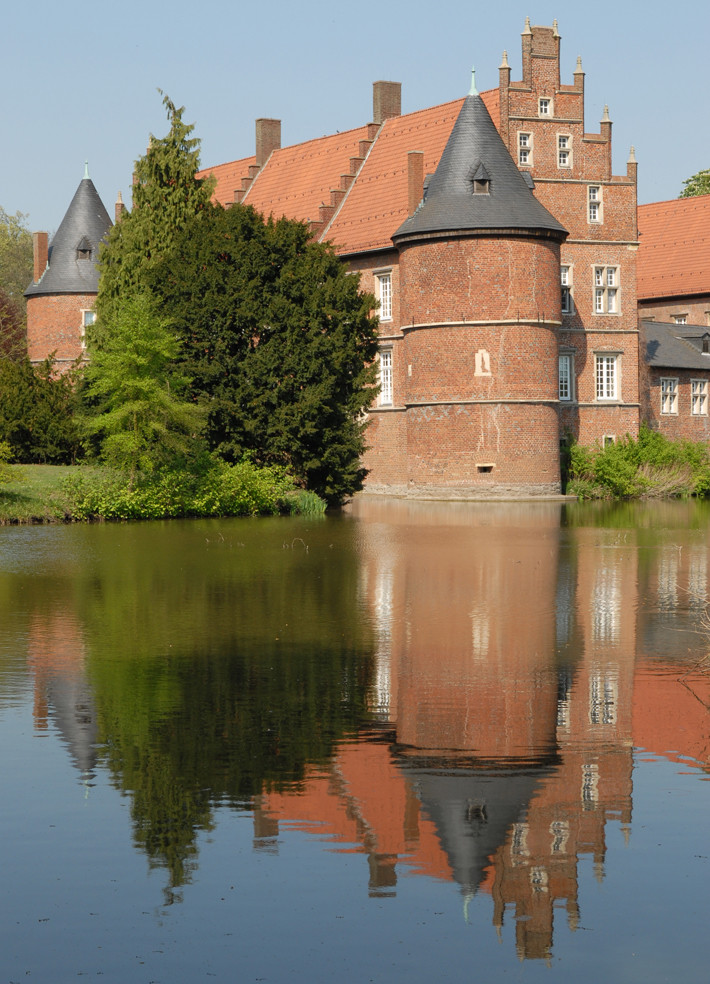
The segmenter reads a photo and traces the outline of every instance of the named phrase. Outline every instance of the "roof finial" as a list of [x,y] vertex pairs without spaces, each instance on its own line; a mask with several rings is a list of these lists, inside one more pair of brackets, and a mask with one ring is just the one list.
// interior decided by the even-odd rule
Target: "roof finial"
[[554,18],[552,28],[553,26],[553,37],[559,37],[558,24],[558,22],[556,18]]
[[603,116],[601,122],[604,123],[610,123],[611,121],[609,114],[609,108],[605,103]]
[[637,163],[635,155],[635,149],[634,145],[631,145],[628,163]]
[[498,68],[505,69],[510,68],[508,61],[507,50],[504,50],[501,64]]
[[119,204],[123,204],[122,194],[121,190],[118,190],[116,203]]
[[85,163],[85,168],[84,179],[89,179],[88,160],[86,160]]
[[471,85],[469,92],[469,95],[473,96],[479,94],[476,87],[475,76],[475,67],[472,67],[471,74],[472,74]]
[[524,31],[522,33],[525,35],[532,34],[532,33],[529,16],[526,16],[525,23]]
[[575,71],[574,75],[583,72],[581,55],[577,55],[577,61]]

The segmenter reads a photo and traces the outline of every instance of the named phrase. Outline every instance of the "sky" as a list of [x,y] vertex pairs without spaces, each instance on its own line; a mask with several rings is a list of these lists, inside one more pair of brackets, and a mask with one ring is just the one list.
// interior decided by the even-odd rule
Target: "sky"
[[466,95],[473,64],[479,91],[497,87],[502,51],[507,49],[513,81],[521,78],[521,35],[527,14],[532,24],[550,25],[556,16],[562,40],[561,82],[571,84],[578,54],[586,74],[586,132],[598,132],[605,103],[613,121],[613,173],[624,174],[631,144],[639,163],[639,203],[677,198],[685,178],[710,165],[710,113],[707,84],[707,40],[710,33],[710,4],[705,0],[647,1],[598,0],[593,4],[540,0],[498,2],[362,0],[358,3],[213,0],[207,3],[147,0],[71,5],[53,0],[36,0],[31,4],[7,4],[2,17],[0,204],[10,215],[21,210],[29,229],[55,232],[84,173],[84,162],[111,216],[119,189],[129,207],[133,162],[144,153],[151,133],[163,137],[169,128],[159,89],[185,110],[184,121],[194,123],[204,167],[254,154],[254,122],[257,117],[281,118],[283,146],[363,125],[372,119],[372,81],[383,79],[402,82],[402,111],[407,113]]

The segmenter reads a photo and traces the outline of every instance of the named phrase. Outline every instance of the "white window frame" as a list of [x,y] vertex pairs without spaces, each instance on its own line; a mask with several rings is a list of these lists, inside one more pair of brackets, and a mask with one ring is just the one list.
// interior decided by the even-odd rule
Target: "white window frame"
[[393,403],[393,352],[392,348],[384,348],[379,351],[379,380],[380,384],[379,403],[382,406],[391,406]]
[[678,377],[660,377],[661,407],[661,415],[678,415]]
[[567,403],[574,401],[574,353],[564,352],[558,356],[558,401]]
[[573,286],[573,265],[561,264],[560,269],[561,299],[561,311],[562,315],[574,313]]
[[706,416],[708,412],[708,383],[707,379],[691,378],[690,382],[691,386],[691,415],[696,416]]
[[95,323],[96,319],[96,312],[92,309],[81,309],[80,341],[82,350],[86,350],[86,329]]
[[606,314],[619,315],[621,310],[620,270],[618,266],[600,266],[595,265],[593,269],[593,282],[594,286],[593,303],[593,314]]
[[587,219],[589,224],[601,224],[603,221],[603,202],[602,185],[591,184],[587,186]]
[[597,352],[595,356],[595,392],[597,402],[617,402],[620,398],[620,362],[619,353]]
[[518,162],[520,166],[525,166],[529,167],[533,165],[533,134],[527,131],[518,131]]
[[557,138],[557,167],[564,169],[572,169],[572,135],[565,133],[558,133]]
[[392,284],[392,270],[388,270],[375,273],[377,289],[377,297],[380,303],[379,318],[380,322],[392,320],[392,301],[393,297]]
[[539,97],[538,102],[538,116],[542,118],[552,118],[554,115],[554,105],[552,97]]
[[679,314],[673,316],[674,323],[678,325],[683,325],[687,324],[687,314]]

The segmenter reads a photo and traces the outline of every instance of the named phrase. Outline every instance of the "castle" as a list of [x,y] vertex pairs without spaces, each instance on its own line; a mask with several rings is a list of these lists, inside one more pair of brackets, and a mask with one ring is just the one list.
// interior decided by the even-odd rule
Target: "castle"
[[[638,431],[642,419],[673,435],[708,438],[707,388],[710,371],[707,331],[688,325],[680,338],[674,324],[654,323],[640,334],[637,280],[637,166],[632,148],[624,175],[612,174],[612,123],[606,106],[597,133],[585,130],[584,72],[579,58],[569,83],[561,81],[559,27],[531,26],[527,19],[522,36],[522,79],[514,81],[505,51],[496,89],[478,93],[474,79],[465,98],[402,116],[400,83],[380,81],[373,86],[373,121],[364,127],[281,148],[281,122],[273,119],[256,120],[255,155],[200,171],[216,177],[215,199],[227,206],[240,201],[262,213],[308,221],[314,238],[332,243],[345,264],[380,301],[379,397],[370,409],[366,459],[368,491],[453,497],[557,494],[560,490],[560,444],[571,437],[585,444],[606,443]],[[47,308],[54,255],[45,270],[36,249],[35,283],[28,289],[28,342],[31,359],[52,348],[53,338],[39,309],[40,294]],[[74,348],[67,355],[79,356],[81,337],[73,327]],[[88,303],[76,321],[90,316]],[[96,245],[99,228],[86,238]]]

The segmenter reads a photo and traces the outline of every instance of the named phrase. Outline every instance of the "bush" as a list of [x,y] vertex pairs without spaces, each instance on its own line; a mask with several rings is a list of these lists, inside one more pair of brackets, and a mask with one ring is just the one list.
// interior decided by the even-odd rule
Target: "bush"
[[325,503],[315,495],[296,488],[292,479],[280,468],[259,468],[247,460],[231,466],[220,463],[200,474],[174,470],[142,477],[132,485],[128,475],[121,473],[88,474],[67,480],[62,487],[70,500],[72,517],[76,519],[132,520],[189,517],[229,517],[299,513],[314,515],[325,511]]
[[636,440],[627,435],[623,440],[602,448],[590,448],[574,444],[570,450],[570,480],[566,491],[581,498],[632,498],[706,496],[710,493],[710,458],[707,447],[703,442],[673,441],[643,425]]

